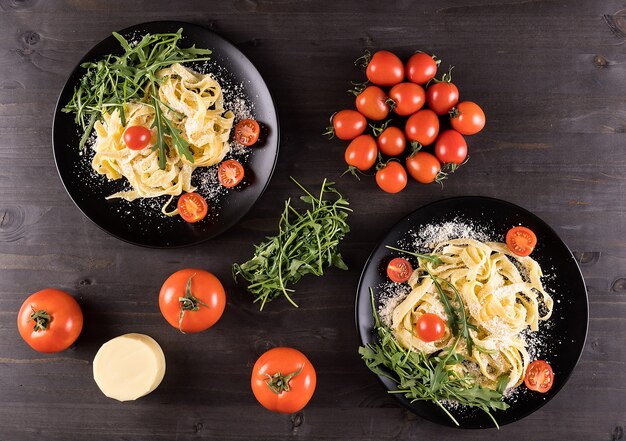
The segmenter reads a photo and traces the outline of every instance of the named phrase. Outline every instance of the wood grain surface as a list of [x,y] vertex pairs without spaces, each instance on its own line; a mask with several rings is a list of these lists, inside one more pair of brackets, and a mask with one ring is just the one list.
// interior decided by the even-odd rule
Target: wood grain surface
[[[626,3],[621,0],[589,1],[478,0],[408,1],[208,1],[0,0],[0,440],[262,440],[277,439],[326,440],[607,440],[625,440],[626,406]],[[527,208],[548,222],[576,254],[589,289],[590,323],[587,344],[577,369],[558,396],[535,414],[499,430],[463,431],[436,426],[400,408],[358,358],[353,301],[361,268],[376,242],[399,218],[427,202],[458,195],[482,195],[505,199]],[[70,201],[55,170],[51,145],[51,123],[57,97],[73,66],[88,49],[112,32],[137,23],[159,19],[184,20],[208,27],[234,42],[256,64],[275,96],[281,121],[282,141],[277,168],[267,192],[240,224],[210,242],[186,249],[150,250],[123,243],[97,228]],[[405,56],[417,49],[433,52],[455,67],[455,79],[464,97],[482,103],[488,118],[486,130],[470,139],[470,162],[442,187],[412,184],[398,196],[383,195],[372,179],[341,178],[344,143],[321,136],[330,114],[353,103],[345,91],[360,75],[351,62],[365,49],[389,48]],[[329,176],[352,203],[351,233],[341,248],[350,271],[331,270],[323,278],[307,277],[297,287],[298,311],[279,301],[259,313],[246,292],[232,283],[230,264],[250,258],[252,245],[275,230],[282,202],[298,192],[287,176],[292,175],[310,187]],[[167,374],[158,391],[136,402],[120,404],[101,395],[93,380],[91,362],[101,343],[127,331],[146,333],[158,340],[167,354]],[[228,288],[228,305],[221,322],[200,335],[181,335],[163,321],[155,298],[166,276],[183,267],[205,267],[219,276]],[[292,416],[269,413],[256,403],[249,386],[250,369],[259,354],[276,345],[296,346],[307,354],[318,370],[318,388],[306,409]],[[76,345],[56,356],[35,353],[19,338],[15,315],[27,294],[52,286],[72,292],[84,310],[86,325]]]

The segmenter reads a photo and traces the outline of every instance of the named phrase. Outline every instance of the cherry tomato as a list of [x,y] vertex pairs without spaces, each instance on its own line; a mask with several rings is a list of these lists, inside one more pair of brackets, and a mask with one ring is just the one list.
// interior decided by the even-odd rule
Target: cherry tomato
[[83,326],[83,315],[80,307],[76,300],[66,292],[61,290],[48,288],[34,293],[25,300],[18,313],[17,324],[20,335],[35,351],[46,353],[55,353],[65,350],[74,343],[80,334]]
[[238,122],[235,127],[235,139],[241,144],[245,146],[250,146],[254,144],[258,141],[260,133],[260,127],[257,121],[250,119],[245,119]]
[[427,342],[437,341],[445,335],[445,323],[441,317],[433,313],[423,313],[418,319],[416,323],[416,331],[417,335],[422,341]]
[[436,76],[438,65],[434,58],[434,57],[422,52],[417,52],[408,59],[405,69],[407,79],[412,82],[420,85],[426,83]]
[[428,152],[420,151],[406,158],[406,167],[410,175],[416,180],[421,183],[432,183],[437,177],[441,169],[441,165],[437,158]]
[[159,306],[162,314],[168,323],[183,333],[194,333],[206,330],[215,324],[222,316],[226,303],[226,297],[224,289],[218,278],[208,271],[190,268],[180,270],[172,274],[162,285],[159,295]]
[[224,187],[231,188],[239,184],[242,180],[244,176],[244,169],[242,165],[238,161],[230,159],[232,160],[227,160],[220,164],[218,171],[218,177],[219,181]]
[[395,102],[394,112],[401,116],[408,116],[418,111],[424,105],[426,96],[423,88],[415,83],[407,82],[403,82],[392,87],[389,93],[389,97]]
[[392,86],[402,81],[404,77],[404,66],[401,60],[396,55],[388,51],[383,50],[375,52],[367,66],[366,75],[369,81],[375,85],[384,86]]
[[376,176],[376,181],[379,187],[384,191],[388,193],[397,193],[403,190],[407,184],[407,173],[403,166],[398,161],[389,161],[384,167],[377,171]]
[[377,143],[378,147],[383,154],[390,156],[397,156],[403,153],[406,147],[406,139],[404,134],[401,129],[392,126],[386,128],[377,138]]
[[388,98],[384,91],[380,88],[376,86],[367,86],[356,98],[356,108],[362,115],[371,120],[378,121],[385,119],[388,115],[390,110],[390,106],[387,102]]
[[354,110],[342,110],[333,115],[332,120],[332,126],[326,134],[333,135],[342,140],[351,140],[362,134],[367,127],[367,119],[361,114]]
[[208,211],[208,206],[206,200],[200,194],[193,192],[189,193],[185,193],[180,196],[177,203],[177,207],[180,215],[184,220],[190,223],[194,223],[203,219],[206,215]]
[[439,136],[436,141],[434,150],[437,158],[441,163],[447,163],[462,164],[467,157],[467,144],[462,135],[455,130],[444,130]]
[[360,135],[350,142],[345,152],[345,160],[348,165],[362,171],[368,170],[375,164],[377,157],[377,143],[371,135]]
[[550,365],[546,362],[542,360],[536,360],[529,364],[524,379],[524,384],[530,389],[542,393],[548,392],[552,387],[554,380],[554,374]]
[[427,106],[441,116],[446,114],[458,103],[459,93],[457,86],[453,83],[445,81],[442,81],[429,86],[426,92]]
[[303,409],[313,396],[316,386],[316,373],[312,364],[304,354],[296,349],[285,347],[277,347],[265,352],[256,362],[252,370],[251,387],[255,397],[263,407],[274,412],[285,413],[293,413]]
[[398,283],[404,283],[409,279],[413,272],[412,266],[406,259],[397,257],[390,261],[386,269],[387,275],[393,282]]
[[431,109],[422,109],[410,116],[406,122],[405,129],[406,136],[409,141],[414,141],[418,142],[423,146],[427,146],[431,144],[436,140],[440,128],[438,116]]
[[511,252],[519,256],[527,256],[531,254],[537,243],[537,238],[533,231],[523,226],[518,226],[510,229],[506,235],[506,244]]
[[472,135],[481,131],[485,125],[486,120],[484,112],[475,102],[465,101],[460,103],[455,107],[450,110],[450,119],[452,127],[460,133],[464,135]]
[[150,142],[151,138],[151,131],[147,128],[143,126],[136,125],[128,127],[124,132],[123,137],[124,142],[127,146],[129,148],[133,150],[141,150],[148,146]]

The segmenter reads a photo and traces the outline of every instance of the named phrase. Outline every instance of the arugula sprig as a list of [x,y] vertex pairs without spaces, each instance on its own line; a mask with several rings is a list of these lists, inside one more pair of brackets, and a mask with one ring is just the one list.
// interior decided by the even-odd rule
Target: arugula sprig
[[348,213],[352,211],[347,200],[333,187],[334,183],[324,180],[318,196],[314,196],[292,177],[292,181],[306,194],[299,198],[311,207],[302,213],[292,206],[291,199],[287,200],[279,222],[279,230],[277,235],[268,237],[261,244],[256,245],[253,258],[241,264],[235,263],[232,268],[235,281],[239,275],[248,282],[247,290],[255,296],[254,302],[259,302],[261,311],[267,303],[281,296],[285,297],[294,307],[298,306],[290,296],[295,290],[289,287],[298,282],[302,276],[309,274],[321,276],[325,267],[333,266],[343,270],[348,269],[337,249],[341,241],[350,230],[347,220]]
[[170,138],[180,155],[193,162],[193,157],[189,144],[171,122],[162,112],[161,105],[167,107],[159,100],[155,85],[161,81],[155,73],[171,64],[204,61],[209,59],[210,50],[195,47],[181,48],[177,45],[182,37],[182,28],[175,33],[147,34],[136,44],[130,44],[121,34],[113,33],[124,52],[120,55],[109,54],[104,59],[94,62],[87,62],[80,65],[88,71],[80,79],[71,99],[61,111],[75,114],[75,121],[85,131],[78,146],[82,149],[91,133],[95,122],[102,119],[102,114],[113,109],[119,109],[122,125],[126,126],[126,117],[123,104],[134,101],[142,101],[155,107],[155,120],[153,125],[157,130],[157,142],[154,149],[159,151],[159,166],[165,169],[167,153],[166,137]]

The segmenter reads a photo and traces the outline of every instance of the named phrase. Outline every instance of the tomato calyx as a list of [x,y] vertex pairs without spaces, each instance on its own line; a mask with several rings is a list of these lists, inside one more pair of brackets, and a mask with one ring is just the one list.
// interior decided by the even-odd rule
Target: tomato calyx
[[451,73],[454,66],[450,66],[448,71],[447,73],[443,73],[441,79],[437,79],[435,76],[431,81],[435,83],[440,83],[444,82],[448,84],[452,82],[452,78]]
[[363,69],[367,68],[367,67],[370,62],[372,58],[372,54],[369,50],[365,50],[363,55],[359,57],[354,61],[354,65],[359,68]]
[[[382,133],[388,126],[391,121],[391,119],[387,119],[389,120],[385,121],[378,125],[373,124],[369,124],[372,130],[374,138],[375,137],[379,137]],[[392,98],[387,99],[393,102]],[[394,104],[395,106],[395,101]]]
[[335,116],[338,112],[335,112],[330,116],[329,121],[330,125],[325,128],[326,131],[321,135],[326,136],[327,136],[329,140],[334,138],[335,136],[335,130],[333,124],[333,120]]
[[347,92],[355,96],[357,96],[361,94],[370,84],[369,80],[360,83],[358,82],[351,81],[353,88],[348,90]]
[[452,107],[448,113],[449,113],[450,118],[457,118],[460,116],[460,112],[456,106],[454,107]]
[[287,375],[282,375],[279,371],[272,375],[265,373],[267,379],[265,382],[269,388],[272,392],[278,395],[284,392],[290,392],[290,385],[289,383],[291,379],[300,374],[304,367],[304,363],[298,370],[291,373]]
[[32,329],[37,332],[42,331],[46,331],[49,325],[52,320],[52,316],[44,310],[35,310],[31,304],[31,312],[29,321],[34,321],[35,323]]
[[408,157],[412,157],[413,156],[423,148],[423,145],[418,141],[411,141],[410,145],[411,147],[411,152]]
[[209,307],[206,303],[202,302],[201,300],[194,296],[191,290],[191,282],[194,275],[190,276],[187,282],[185,290],[185,295],[178,298],[180,304],[179,327],[179,331],[184,334],[185,333],[182,329],[182,324],[185,312],[188,311],[198,311],[200,308],[200,306]]

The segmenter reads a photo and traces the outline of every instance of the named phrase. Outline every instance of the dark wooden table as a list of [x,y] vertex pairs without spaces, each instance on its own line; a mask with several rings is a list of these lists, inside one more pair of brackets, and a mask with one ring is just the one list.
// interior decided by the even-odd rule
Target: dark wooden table
[[[330,440],[455,439],[482,440],[488,437],[510,440],[622,440],[626,421],[626,186],[626,5],[622,0],[576,1],[453,0],[420,2],[298,1],[104,1],[0,0],[0,441],[57,440],[254,440],[277,439]],[[496,431],[462,431],[436,426],[400,408],[358,358],[353,306],[356,286],[362,266],[377,240],[397,219],[428,202],[457,195],[484,195],[505,199],[529,209],[550,223],[576,254],[588,285],[590,305],[589,337],[581,360],[571,379],[556,398],[532,416]],[[67,197],[53,163],[50,125],[58,93],[75,63],[90,47],[114,31],[143,21],[173,19],[202,24],[231,40],[249,56],[267,80],[277,102],[283,135],[278,165],[267,192],[241,223],[214,241],[186,249],[150,250],[126,244],[106,234],[84,217]],[[358,74],[351,62],[365,49],[393,49],[404,55],[421,48],[455,65],[455,80],[465,97],[482,103],[488,118],[487,129],[470,140],[470,163],[441,187],[412,184],[398,196],[382,194],[371,179],[338,178],[343,167],[343,143],[320,136],[330,114],[352,102],[345,91]],[[339,180],[339,188],[352,202],[351,233],[342,249],[350,271],[331,270],[322,278],[306,278],[298,286],[299,310],[277,301],[260,314],[246,293],[231,282],[230,264],[250,257],[252,244],[275,230],[283,199],[298,192],[287,178],[290,174],[311,187],[327,177]],[[157,338],[167,354],[166,379],[155,393],[136,402],[121,404],[103,397],[93,381],[91,361],[105,340],[126,332],[142,332]],[[169,274],[183,267],[203,267],[219,275],[228,289],[228,305],[222,320],[207,333],[183,336],[164,323],[156,301],[160,285]],[[303,411],[291,416],[269,413],[256,403],[249,386],[250,369],[260,352],[277,345],[295,346],[307,353],[319,372],[315,397]],[[15,325],[17,309],[28,294],[49,286],[65,289],[80,299],[87,324],[76,346],[55,356],[32,351],[20,338]]]

